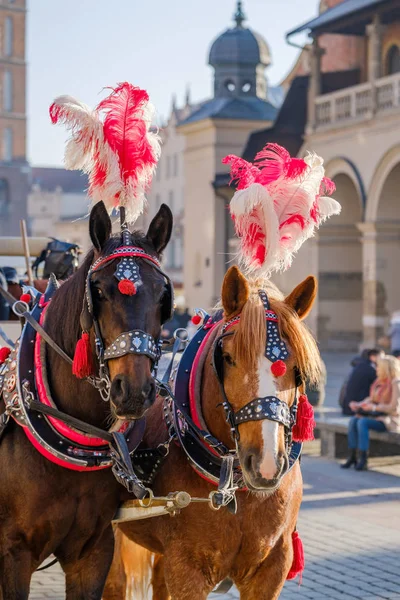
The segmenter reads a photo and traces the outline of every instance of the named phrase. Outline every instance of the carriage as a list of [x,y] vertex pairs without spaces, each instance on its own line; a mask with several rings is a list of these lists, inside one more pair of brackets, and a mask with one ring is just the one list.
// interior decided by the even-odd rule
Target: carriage
[[[315,342],[303,323],[317,295],[315,277],[308,277],[285,298],[269,281],[272,270],[290,264],[293,254],[320,223],[339,207],[323,193],[333,191],[317,156],[293,160],[282,147],[268,146],[256,165],[228,156],[238,188],[230,207],[242,245],[243,268],[230,267],[222,284],[221,305],[209,313],[198,309],[195,321],[199,328],[190,343],[176,335],[171,359],[163,375],[158,370],[162,349],[161,327],[173,313],[173,287],[160,261],[172,231],[171,209],[162,204],[145,234],[127,227],[143,209],[144,193],[156,165],[159,148],[146,92],[126,83],[118,86],[94,111],[66,95],[56,100],[50,110],[53,122],[64,121],[73,133],[66,154],[68,167],[87,170],[94,204],[88,222],[93,247],[76,273],[60,285],[52,275],[44,292],[32,290],[12,307],[25,324],[22,334],[0,369],[0,596],[5,600],[28,598],[31,574],[53,553],[66,574],[66,599],[122,600],[128,590],[146,595],[146,575],[152,580],[154,600],[204,600],[221,581],[235,582],[244,600],[278,598],[286,579],[299,575],[305,561],[296,525],[302,492],[300,461],[302,442],[312,438],[313,413],[304,391],[304,380],[319,380],[319,356]],[[110,215],[118,206],[121,232],[112,236]]]

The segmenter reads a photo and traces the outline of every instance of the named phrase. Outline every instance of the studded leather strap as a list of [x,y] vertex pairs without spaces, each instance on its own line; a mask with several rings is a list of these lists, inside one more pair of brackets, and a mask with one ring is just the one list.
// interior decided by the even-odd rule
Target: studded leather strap
[[285,402],[274,396],[269,396],[264,398],[258,398],[251,401],[234,414],[234,422],[236,426],[249,421],[268,420],[280,423],[289,429],[291,425],[290,407]]
[[110,346],[104,351],[104,359],[108,360],[121,357],[127,354],[137,354],[146,355],[154,361],[158,360],[160,354],[159,347],[151,335],[140,330],[132,330],[134,331],[125,332],[118,336]]

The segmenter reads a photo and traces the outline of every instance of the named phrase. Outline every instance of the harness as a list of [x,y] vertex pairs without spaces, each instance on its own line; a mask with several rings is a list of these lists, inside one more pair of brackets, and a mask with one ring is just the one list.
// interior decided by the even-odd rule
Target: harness
[[[5,364],[0,367],[0,391],[3,395],[6,409],[0,417],[0,440],[11,417],[20,425],[31,442],[40,453],[53,462],[66,468],[79,471],[90,471],[111,467],[117,480],[138,497],[144,497],[148,491],[132,469],[131,455],[143,439],[146,419],[125,423],[118,432],[108,432],[59,411],[52,400],[47,380],[46,367],[46,342],[71,365],[72,360],[50,337],[42,327],[46,309],[58,285],[55,278],[51,276],[45,295],[35,295],[31,311],[26,303],[12,299],[4,290],[0,289],[0,293],[13,305],[13,309],[25,322],[22,333]],[[155,373],[161,353],[161,344],[144,331],[134,330],[121,334],[109,347],[105,349],[98,321],[94,313],[91,289],[91,278],[94,272],[114,260],[119,260],[115,276],[135,282],[138,289],[142,284],[138,260],[145,261],[163,275],[167,286],[166,301],[162,308],[162,320],[168,320],[173,310],[173,288],[169,277],[162,271],[157,259],[147,253],[142,248],[132,245],[130,232],[126,229],[122,233],[122,245],[110,254],[95,261],[89,270],[87,277],[83,312],[87,323],[90,318],[94,326],[96,351],[99,362],[99,376],[87,377],[86,381],[97,389],[104,401],[109,399],[110,383],[107,361],[130,353],[146,355],[151,359]]]
[[[168,389],[171,400],[170,410],[166,411],[167,426],[173,430],[190,463],[198,474],[212,483],[218,485],[218,496],[213,499],[235,512],[235,490],[246,489],[238,457],[239,428],[242,423],[250,421],[269,420],[280,423],[284,426],[287,451],[290,471],[300,456],[303,444],[292,440],[291,430],[296,421],[297,403],[297,389],[302,383],[299,373],[295,370],[295,399],[292,407],[276,396],[254,399],[239,410],[235,412],[227,397],[224,389],[222,348],[224,339],[231,334],[228,329],[240,321],[240,315],[222,325],[222,314],[218,313],[212,317],[204,313],[203,324],[198,330],[186,348],[176,372],[174,393]],[[217,330],[221,330],[212,347],[213,365],[223,399],[222,406],[231,429],[231,436],[235,443],[235,449],[229,449],[212,435],[208,430],[201,426],[201,421],[191,398],[190,384],[198,361],[199,353],[203,352],[208,338]],[[286,344],[280,335],[277,315],[271,310],[267,294],[260,289],[259,295],[264,305],[266,317],[267,337],[265,356],[272,362],[288,359],[289,353]]]

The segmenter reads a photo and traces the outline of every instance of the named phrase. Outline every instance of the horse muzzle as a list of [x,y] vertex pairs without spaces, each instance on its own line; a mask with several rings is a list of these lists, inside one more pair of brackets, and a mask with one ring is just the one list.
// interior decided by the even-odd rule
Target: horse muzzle
[[111,385],[110,398],[111,404],[117,417],[133,420],[141,418],[144,414],[152,405],[155,401],[156,397],[156,387],[154,379],[150,376],[142,386],[135,386],[131,378],[125,374],[115,375]]
[[286,453],[281,452],[274,458],[269,460],[266,465],[264,456],[263,458],[257,451],[247,450],[249,451],[239,452],[240,461],[244,478],[250,490],[258,492],[272,492],[276,490],[280,483],[282,478],[287,472],[289,468],[289,461]]

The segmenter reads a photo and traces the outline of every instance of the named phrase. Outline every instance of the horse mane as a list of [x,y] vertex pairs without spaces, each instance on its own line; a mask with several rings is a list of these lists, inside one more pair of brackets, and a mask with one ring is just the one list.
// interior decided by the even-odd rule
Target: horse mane
[[250,295],[241,312],[241,318],[233,338],[235,355],[246,364],[253,364],[257,362],[260,355],[264,352],[266,344],[266,332],[264,307],[257,291],[263,289],[267,293],[272,310],[278,315],[280,332],[281,336],[287,341],[303,380],[315,385],[320,381],[321,371],[321,359],[315,339],[309,329],[300,319],[295,311],[284,302],[284,296],[270,280],[260,280],[253,282],[249,282],[250,288]]
[[[86,281],[89,269],[94,260],[94,249],[90,248],[78,270],[62,284],[55,294],[48,308],[46,322],[48,332],[59,345],[71,356],[73,356],[76,344],[81,335],[80,315],[82,310]],[[149,254],[154,254],[154,249],[142,231],[134,231],[132,235],[133,244],[145,249]],[[103,249],[101,255],[106,256],[113,252],[117,248],[121,245],[121,234],[119,233],[110,237]]]

